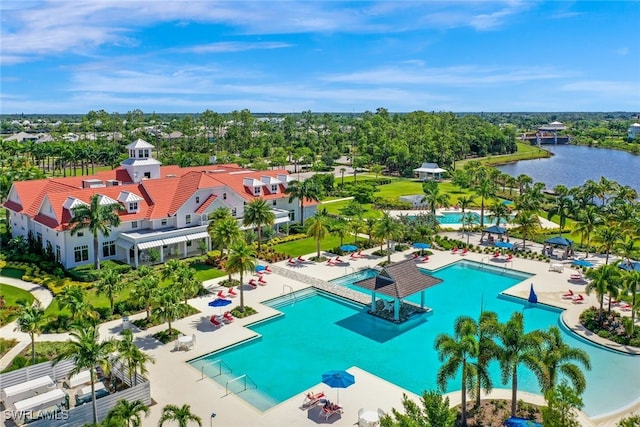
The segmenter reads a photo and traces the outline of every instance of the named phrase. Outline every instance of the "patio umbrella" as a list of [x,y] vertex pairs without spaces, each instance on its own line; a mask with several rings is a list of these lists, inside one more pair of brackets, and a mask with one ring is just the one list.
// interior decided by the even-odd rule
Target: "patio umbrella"
[[546,240],[544,243],[549,244],[564,246],[571,246],[573,245],[573,241],[569,239],[565,238],[561,236],[557,236]]
[[528,302],[531,303],[537,303],[538,301],[538,299],[533,287],[533,283],[532,282],[530,289],[530,293],[528,298]]
[[413,244],[413,246],[414,248],[422,250],[421,251],[421,255],[423,255],[423,253],[424,249],[428,249],[430,248],[430,244],[422,242],[417,242]]
[[513,248],[513,243],[507,242],[498,241],[493,245],[497,247],[510,249]]
[[594,264],[589,261],[580,259],[576,260],[573,260],[572,264],[575,265],[583,267],[592,267]]
[[345,245],[340,246],[340,249],[345,252],[353,252],[357,250],[359,248],[356,246],[347,244]]
[[232,303],[232,301],[227,299],[218,298],[214,300],[209,302],[208,305],[212,307],[223,307]]
[[494,225],[495,226],[488,227],[487,229],[483,230],[483,233],[490,233],[499,235],[506,234],[507,231],[506,228]]
[[627,262],[629,261],[624,261],[619,264],[618,263],[619,268],[623,269],[627,271],[640,271],[640,261],[635,261]]
[[346,388],[355,383],[355,379],[353,375],[343,370],[333,370],[327,372],[322,375],[322,382],[330,387],[338,389],[337,396],[337,402],[339,405],[339,388]]
[[255,271],[257,272],[261,272],[265,270],[267,268],[264,266],[259,264],[255,267]]

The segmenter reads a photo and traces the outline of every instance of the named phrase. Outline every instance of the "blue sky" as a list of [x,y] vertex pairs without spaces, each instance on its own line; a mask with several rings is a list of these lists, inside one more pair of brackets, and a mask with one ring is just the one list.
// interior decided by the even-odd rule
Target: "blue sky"
[[254,112],[360,112],[383,107],[392,112],[425,111],[481,112],[500,111],[640,111],[640,1],[403,1],[268,1],[244,2],[190,1],[58,0],[52,1],[2,0],[1,7],[1,84],[0,113],[85,113],[92,109],[123,113],[135,109],[150,112],[227,112],[246,108]]

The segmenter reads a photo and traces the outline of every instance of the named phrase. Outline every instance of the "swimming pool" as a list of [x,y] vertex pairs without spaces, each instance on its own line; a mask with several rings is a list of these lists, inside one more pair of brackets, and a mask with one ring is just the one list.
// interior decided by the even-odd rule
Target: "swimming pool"
[[[444,283],[425,290],[426,303],[434,311],[416,317],[399,326],[366,314],[366,308],[321,292],[311,292],[294,300],[289,296],[269,302],[284,314],[267,321],[258,323],[251,327],[260,337],[190,362],[196,369],[221,359],[234,373],[211,376],[223,386],[232,378],[246,374],[258,385],[258,392],[238,394],[263,411],[320,383],[321,374],[332,369],[346,369],[355,365],[414,393],[435,389],[437,368],[441,365],[433,344],[438,333],[452,333],[453,323],[460,314],[477,318],[481,308],[497,312],[501,321],[506,321],[514,310],[523,310],[526,330],[543,329],[559,324],[560,310],[542,306],[530,308],[521,300],[499,296],[499,292],[521,281],[523,276],[502,276],[466,260],[432,273]],[[638,398],[637,385],[640,381],[640,359],[607,350],[563,332],[563,337],[569,345],[585,349],[591,355],[592,371],[585,372],[588,385],[584,396],[585,412],[591,416],[600,415],[625,406]],[[519,390],[539,393],[538,382],[529,370],[520,368]],[[500,383],[499,366],[495,362],[490,366],[495,388],[510,388]],[[459,391],[459,378],[448,381],[448,391]]]
[[[435,216],[439,224],[462,224],[462,216],[463,216],[462,212],[443,212]],[[474,212],[465,212],[465,216],[469,214],[473,217],[473,224],[480,224],[480,215]]]

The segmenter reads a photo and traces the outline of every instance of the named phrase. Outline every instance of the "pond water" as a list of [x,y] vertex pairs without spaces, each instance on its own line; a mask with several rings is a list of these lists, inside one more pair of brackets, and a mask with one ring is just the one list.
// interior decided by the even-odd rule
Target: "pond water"
[[542,146],[554,154],[551,158],[528,160],[497,167],[501,171],[515,177],[521,174],[529,175],[535,182],[543,182],[549,190],[560,183],[568,187],[575,187],[583,184],[588,179],[598,181],[602,175],[610,180],[614,180],[623,185],[629,186],[640,192],[640,157],[623,151],[568,145],[561,145],[553,146]]

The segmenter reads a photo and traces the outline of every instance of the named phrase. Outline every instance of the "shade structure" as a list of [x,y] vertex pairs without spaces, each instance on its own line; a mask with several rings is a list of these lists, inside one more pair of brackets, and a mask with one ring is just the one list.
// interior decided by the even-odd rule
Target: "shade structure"
[[264,266],[259,264],[259,265],[256,266],[255,271],[258,272],[263,271],[267,268]]
[[212,307],[222,307],[231,304],[232,302],[231,300],[219,298],[217,298],[214,300],[209,302],[208,305]]
[[513,248],[513,243],[508,242],[504,242],[498,241],[493,245],[497,247],[510,249]]
[[413,244],[413,247],[417,249],[428,249],[430,248],[430,244],[422,242],[417,242]]
[[501,227],[496,225],[492,226],[487,228],[488,229],[483,230],[484,233],[489,233],[496,234],[500,235],[508,233],[507,232],[506,228]]
[[594,264],[589,261],[580,259],[578,260],[573,260],[572,263],[574,265],[584,267],[592,267]]
[[341,248],[340,249],[345,252],[352,252],[357,250],[358,248],[357,246],[353,245],[343,245],[339,247]]
[[338,389],[337,399],[337,403],[339,403],[339,389],[348,387],[355,383],[355,377],[351,374],[343,370],[334,370],[326,372],[322,376],[322,382],[330,387]]
[[530,291],[528,299],[528,302],[533,304],[538,302],[538,299],[533,287],[533,282],[530,287]]
[[640,262],[638,261],[624,261],[619,264],[618,267],[627,271],[640,271]]
[[552,238],[548,239],[544,242],[545,244],[554,245],[567,246],[571,246],[573,245],[573,241],[564,237],[561,236],[557,236]]

